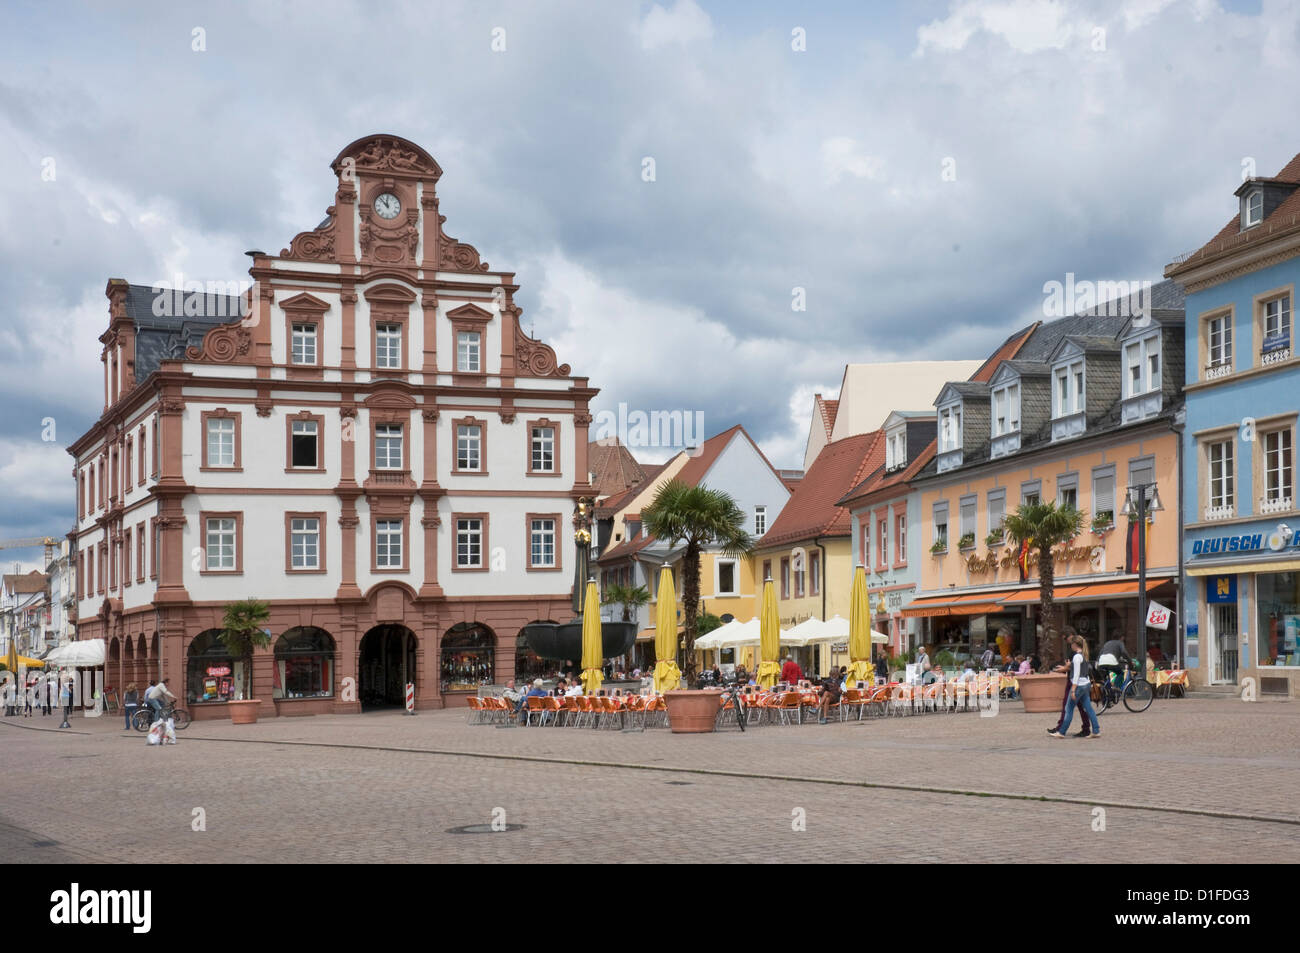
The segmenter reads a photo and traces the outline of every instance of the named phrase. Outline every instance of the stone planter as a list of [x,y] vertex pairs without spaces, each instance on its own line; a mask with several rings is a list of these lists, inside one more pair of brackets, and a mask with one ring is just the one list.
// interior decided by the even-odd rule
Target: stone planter
[[1067,680],[1065,672],[1022,676],[1018,676],[1019,692],[1023,700],[1025,713],[1060,713]]
[[261,703],[257,698],[249,700],[233,700],[226,703],[230,714],[232,724],[249,724],[256,723],[258,719],[258,709]]
[[714,732],[718,712],[721,706],[721,690],[675,690],[664,693],[671,731],[675,733],[691,733]]

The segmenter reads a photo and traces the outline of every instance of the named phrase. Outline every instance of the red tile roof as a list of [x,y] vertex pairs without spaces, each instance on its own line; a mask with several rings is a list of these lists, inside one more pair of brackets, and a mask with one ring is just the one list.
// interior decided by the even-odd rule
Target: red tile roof
[[830,441],[838,411],[839,399],[829,400],[822,398],[821,394],[815,394],[815,406],[821,417],[827,441]]
[[697,486],[701,484],[714,463],[736,435],[744,436],[775,477],[780,480],[780,476],[765,455],[741,425],[736,425],[704,441],[697,455],[689,459],[675,477],[688,486]]
[[4,574],[3,579],[6,588],[10,591],[16,593],[34,593],[44,591],[48,582],[48,576],[38,570],[34,570],[26,574]]
[[667,467],[669,461],[661,464],[646,464],[640,465],[645,476],[640,482],[619,494],[603,500],[595,507],[596,518],[603,518],[612,516],[629,503],[640,493],[657,478],[660,473]]
[[[1296,189],[1259,224],[1242,232],[1240,225],[1240,214],[1235,214],[1213,238],[1199,249],[1166,267],[1165,277],[1170,278],[1219,256],[1233,253],[1241,247],[1296,230],[1300,230],[1300,189]],[[1300,183],[1300,154],[1298,154],[1274,177],[1262,177],[1247,181]]]
[[922,451],[903,469],[888,473],[882,469],[874,473],[845,494],[837,504],[843,507],[852,507],[869,496],[890,488],[905,484],[923,469],[935,455],[938,440],[932,439]]
[[635,540],[623,540],[599,555],[596,561],[597,565],[606,565],[634,555],[653,543],[655,538],[642,533]]
[[878,430],[833,441],[822,449],[785,505],[777,519],[761,539],[760,546],[764,548],[798,540],[824,536],[848,535],[850,531],[849,512],[836,504],[847,492],[884,465],[884,432]]
[[1003,343],[980,367],[968,380],[975,382],[987,383],[1003,362],[1014,358],[1021,348],[1042,322],[1035,322],[1027,328],[1014,334]]
[[598,499],[621,494],[634,485],[645,482],[646,475],[643,467],[616,437],[607,445],[600,441],[591,441],[588,445],[588,470],[594,474],[594,485]]

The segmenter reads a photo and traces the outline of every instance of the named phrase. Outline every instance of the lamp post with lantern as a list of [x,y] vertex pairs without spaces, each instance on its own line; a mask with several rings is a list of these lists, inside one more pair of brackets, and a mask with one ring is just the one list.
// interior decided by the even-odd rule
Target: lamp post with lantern
[[1139,483],[1128,487],[1125,503],[1120,513],[1131,519],[1137,518],[1139,528],[1138,539],[1138,658],[1144,670],[1139,675],[1144,675],[1147,658],[1147,643],[1146,620],[1148,603],[1146,589],[1147,535],[1146,526],[1148,515],[1163,510],[1158,493],[1157,483]]

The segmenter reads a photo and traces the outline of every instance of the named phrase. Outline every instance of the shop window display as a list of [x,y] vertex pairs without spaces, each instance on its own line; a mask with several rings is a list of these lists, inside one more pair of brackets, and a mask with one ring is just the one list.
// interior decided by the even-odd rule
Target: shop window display
[[273,674],[273,698],[291,698],[330,697],[333,693],[333,684],[335,645],[333,638],[325,630],[313,627],[298,627],[288,630],[276,641]]
[[243,682],[245,659],[234,659],[221,642],[218,629],[203,631],[191,641],[187,654],[186,697],[187,704],[206,703],[222,703],[235,699],[238,688]]
[[495,684],[495,636],[490,629],[480,623],[459,623],[447,631],[442,640],[441,651],[441,683],[443,692],[475,691],[482,685]]
[[1260,573],[1256,576],[1258,623],[1258,665],[1263,666],[1300,666],[1300,572]]

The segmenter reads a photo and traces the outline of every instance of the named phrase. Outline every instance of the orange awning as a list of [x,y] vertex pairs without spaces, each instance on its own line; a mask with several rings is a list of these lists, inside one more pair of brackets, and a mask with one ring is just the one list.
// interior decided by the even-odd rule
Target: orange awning
[[1011,594],[1012,590],[1000,590],[974,593],[944,595],[913,600],[902,612],[903,617],[929,617],[955,615],[974,615],[997,611],[1000,598]]
[[[1122,580],[1124,581],[1102,582],[1058,586],[1054,593],[1054,602],[1070,602],[1112,598],[1136,597],[1138,590],[1137,580]],[[1002,606],[1007,607],[1037,604],[1040,599],[1040,592],[1036,587],[1012,592],[1000,602]],[[1166,578],[1147,579],[1147,592],[1171,580]]]
[[950,607],[954,600],[954,596],[945,595],[913,600],[910,604],[901,610],[901,614],[905,617],[925,617],[946,616],[950,614]]
[[[1013,593],[1001,602],[1005,606],[1032,604],[1037,604],[1040,600],[1040,591],[1035,588]],[[1079,592],[1086,587],[1070,586],[1057,588],[1054,595],[1054,600],[1059,601],[1069,597]]]

